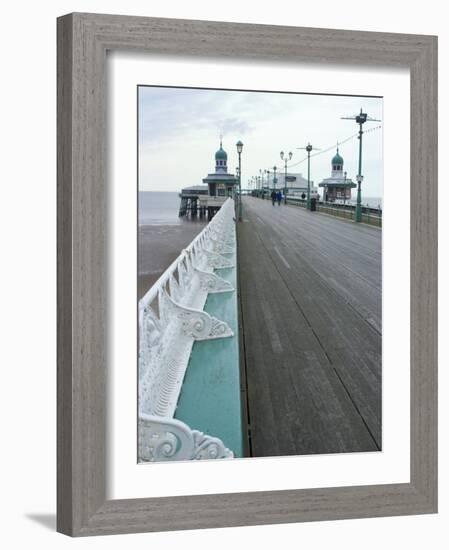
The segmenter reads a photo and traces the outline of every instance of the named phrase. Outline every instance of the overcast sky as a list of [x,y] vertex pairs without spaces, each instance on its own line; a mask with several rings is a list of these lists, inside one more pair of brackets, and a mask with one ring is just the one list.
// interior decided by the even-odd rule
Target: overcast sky
[[[351,116],[359,112],[361,107],[371,118],[382,119],[382,99],[376,98],[276,93],[146,87],[139,87],[139,189],[149,191],[178,191],[184,187],[200,184],[207,174],[214,171],[214,155],[219,146],[219,137],[223,133],[223,147],[228,154],[228,171],[234,173],[239,161],[235,145],[239,139],[244,143],[242,158],[242,186],[247,188],[249,177],[259,174],[259,169],[284,168],[278,153],[282,150],[294,152],[289,171],[307,176],[307,162],[293,166],[305,158],[306,152],[297,149],[310,143],[317,148],[326,149],[356,133],[358,129],[355,121],[341,120],[341,116]],[[382,197],[382,128],[366,133],[363,138],[363,197]],[[358,139],[353,139],[339,146],[348,178],[356,179],[358,157]],[[330,175],[333,150],[311,158],[311,179],[316,184]],[[365,130],[379,126],[378,121],[364,124]]]

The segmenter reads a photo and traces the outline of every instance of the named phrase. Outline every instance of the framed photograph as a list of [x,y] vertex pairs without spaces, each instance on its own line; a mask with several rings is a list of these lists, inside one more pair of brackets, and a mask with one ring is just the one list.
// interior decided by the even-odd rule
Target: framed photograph
[[58,18],[58,531],[73,536],[204,528],[429,513],[437,509],[437,38],[429,36],[89,14],[72,14]]

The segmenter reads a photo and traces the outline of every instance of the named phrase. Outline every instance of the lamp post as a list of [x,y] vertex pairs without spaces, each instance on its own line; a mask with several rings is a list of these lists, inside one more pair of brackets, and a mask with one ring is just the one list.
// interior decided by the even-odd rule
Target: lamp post
[[263,198],[264,196],[264,183],[263,170],[261,169],[259,169],[260,176],[260,180],[261,184],[260,185],[262,196]]
[[284,162],[284,170],[285,168],[284,177],[285,178],[284,185],[284,204],[288,203],[287,202],[287,167],[288,161],[292,159],[293,153],[289,151],[288,155],[281,151],[280,153],[280,157]]
[[380,120],[368,117],[367,113],[363,112],[362,107],[359,114],[352,117],[342,117],[342,119],[349,120],[355,120],[358,125],[359,123],[359,133],[358,137],[359,141],[359,154],[358,173],[356,177],[358,185],[357,190],[357,201],[355,211],[355,222],[361,222],[362,220],[361,188],[361,184],[363,180],[362,171],[362,144],[363,128],[363,124],[368,121],[374,122],[375,121],[380,122]]
[[268,193],[270,190],[270,174],[271,174],[270,170],[266,170],[267,176],[267,181]]
[[236,167],[235,171],[236,173],[236,177],[240,176],[239,175],[239,167]]
[[360,115],[356,116],[356,121],[359,125],[359,137],[358,135],[359,143],[359,165],[357,179],[358,184],[357,193],[357,201],[355,213],[355,222],[362,222],[362,216],[361,193],[361,184],[363,179],[362,172],[362,147],[363,125],[367,119],[367,114],[362,112],[361,108]]
[[345,209],[346,201],[346,183],[347,177],[347,173],[345,170],[344,175],[344,207]]
[[273,188],[276,189],[277,179],[276,175],[277,169],[277,167],[275,166],[273,166]]
[[308,156],[308,174],[307,195],[307,208],[309,211],[311,207],[310,194],[310,154],[313,148],[311,144],[309,142],[307,146],[306,145],[306,149]]
[[236,145],[237,150],[239,159],[239,171],[238,175],[239,181],[239,205],[238,218],[240,222],[242,219],[242,205],[241,184],[241,155],[243,148],[243,143],[239,140]]
[[312,150],[317,150],[317,148],[312,146],[309,142],[306,147],[297,148],[307,151],[308,169],[307,190],[307,198],[306,207],[309,211],[311,207],[310,186],[310,159]]
[[361,192],[361,185],[363,180],[363,176],[359,174],[356,176],[357,182],[357,199],[355,211],[355,221],[357,222],[361,222],[362,220],[362,213]]

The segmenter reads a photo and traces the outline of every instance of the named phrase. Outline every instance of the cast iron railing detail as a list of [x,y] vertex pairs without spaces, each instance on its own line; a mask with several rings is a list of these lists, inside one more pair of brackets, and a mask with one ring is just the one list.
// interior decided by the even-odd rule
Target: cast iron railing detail
[[234,261],[229,256],[234,256],[236,239],[233,199],[228,199],[210,222],[155,283],[139,302],[139,461],[227,458],[234,454],[218,439],[193,429],[174,418],[176,407],[194,342],[235,336],[233,331],[225,321],[215,318],[203,310],[208,293],[234,292],[233,285],[213,270],[234,268]]

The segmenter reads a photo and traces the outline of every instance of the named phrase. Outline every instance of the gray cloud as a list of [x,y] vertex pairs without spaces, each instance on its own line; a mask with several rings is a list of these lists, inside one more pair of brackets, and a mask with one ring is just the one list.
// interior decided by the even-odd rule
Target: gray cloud
[[253,127],[248,124],[245,120],[234,118],[228,118],[221,121],[217,124],[222,134],[225,136],[229,134],[238,134],[243,136],[248,134],[253,131]]

